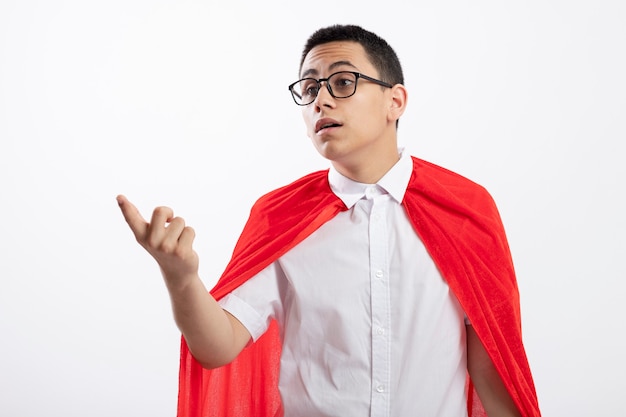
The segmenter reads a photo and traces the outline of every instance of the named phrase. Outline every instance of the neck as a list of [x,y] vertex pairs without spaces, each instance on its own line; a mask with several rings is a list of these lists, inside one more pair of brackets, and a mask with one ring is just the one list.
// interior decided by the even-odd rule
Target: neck
[[369,158],[361,158],[355,163],[349,163],[349,161],[332,161],[333,166],[338,172],[354,181],[367,184],[375,184],[397,163],[400,158],[396,147],[393,150],[383,154],[379,154]]

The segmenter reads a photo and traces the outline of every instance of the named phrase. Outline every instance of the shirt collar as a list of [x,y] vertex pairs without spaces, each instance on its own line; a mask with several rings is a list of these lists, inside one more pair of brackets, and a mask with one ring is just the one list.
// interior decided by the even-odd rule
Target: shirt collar
[[375,184],[367,184],[354,181],[340,174],[334,167],[330,166],[328,177],[331,188],[334,194],[341,199],[348,208],[351,208],[357,201],[366,196],[366,190],[374,185],[381,189],[384,193],[388,193],[395,200],[400,204],[402,201],[412,173],[413,168],[412,159],[403,149],[399,149],[400,158],[392,168]]

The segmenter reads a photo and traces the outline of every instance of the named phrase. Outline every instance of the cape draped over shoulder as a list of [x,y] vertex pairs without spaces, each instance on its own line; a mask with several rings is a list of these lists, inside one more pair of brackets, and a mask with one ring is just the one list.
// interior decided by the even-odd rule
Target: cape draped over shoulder
[[[493,362],[513,400],[524,417],[540,417],[534,384],[522,341],[519,295],[511,256],[502,222],[493,199],[483,187],[455,173],[412,156],[413,171],[402,203],[412,224],[444,278],[459,301]],[[236,245],[231,259],[211,294],[218,300],[258,273],[296,245],[341,211],[347,210],[342,201],[332,193],[327,176],[328,170],[313,172],[288,185],[264,195],[252,207],[249,218]],[[211,370],[205,369],[194,359],[182,337],[179,380],[178,417],[280,417],[283,413],[278,384],[280,365],[281,343],[278,325],[274,320],[265,334],[245,348],[231,364]],[[480,417],[486,415],[470,384],[468,411],[470,417]]]

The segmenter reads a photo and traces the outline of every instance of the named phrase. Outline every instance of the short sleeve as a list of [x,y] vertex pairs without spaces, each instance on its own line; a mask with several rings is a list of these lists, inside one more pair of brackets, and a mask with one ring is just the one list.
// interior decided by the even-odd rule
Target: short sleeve
[[281,297],[281,288],[285,283],[284,274],[278,262],[274,262],[256,275],[228,294],[219,301],[220,306],[240,321],[249,332],[254,342],[267,330],[272,319],[282,322],[283,303]]

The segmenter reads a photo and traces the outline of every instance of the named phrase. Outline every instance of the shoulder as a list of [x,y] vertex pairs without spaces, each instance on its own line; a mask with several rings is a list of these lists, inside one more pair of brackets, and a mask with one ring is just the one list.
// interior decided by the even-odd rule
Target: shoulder
[[438,200],[455,201],[459,202],[462,201],[466,204],[475,205],[493,206],[495,204],[491,195],[486,188],[474,181],[456,172],[433,163],[416,157],[412,157],[413,163],[413,171],[408,189],[418,194],[429,196]]
[[465,184],[471,186],[482,187],[481,185],[458,173],[431,162],[412,156],[413,168],[414,173],[423,176],[430,178],[434,180],[436,179],[447,182],[454,183]]
[[255,203],[252,210],[266,210],[286,206],[293,207],[303,205],[314,205],[320,202],[332,199],[334,195],[331,190],[328,180],[328,169],[313,172],[299,178],[292,182],[271,191],[261,196]]
[[412,181],[416,181],[426,183],[423,185],[428,185],[428,183],[437,182],[443,186],[452,187],[460,187],[467,188],[476,192],[482,192],[487,193],[487,190],[480,184],[458,173],[428,161],[412,156],[413,166],[413,170]]
[[284,197],[294,193],[312,193],[317,191],[321,188],[329,187],[328,182],[328,169],[316,171],[301,177],[287,184],[268,192],[260,197],[257,201],[261,201],[278,197]]

